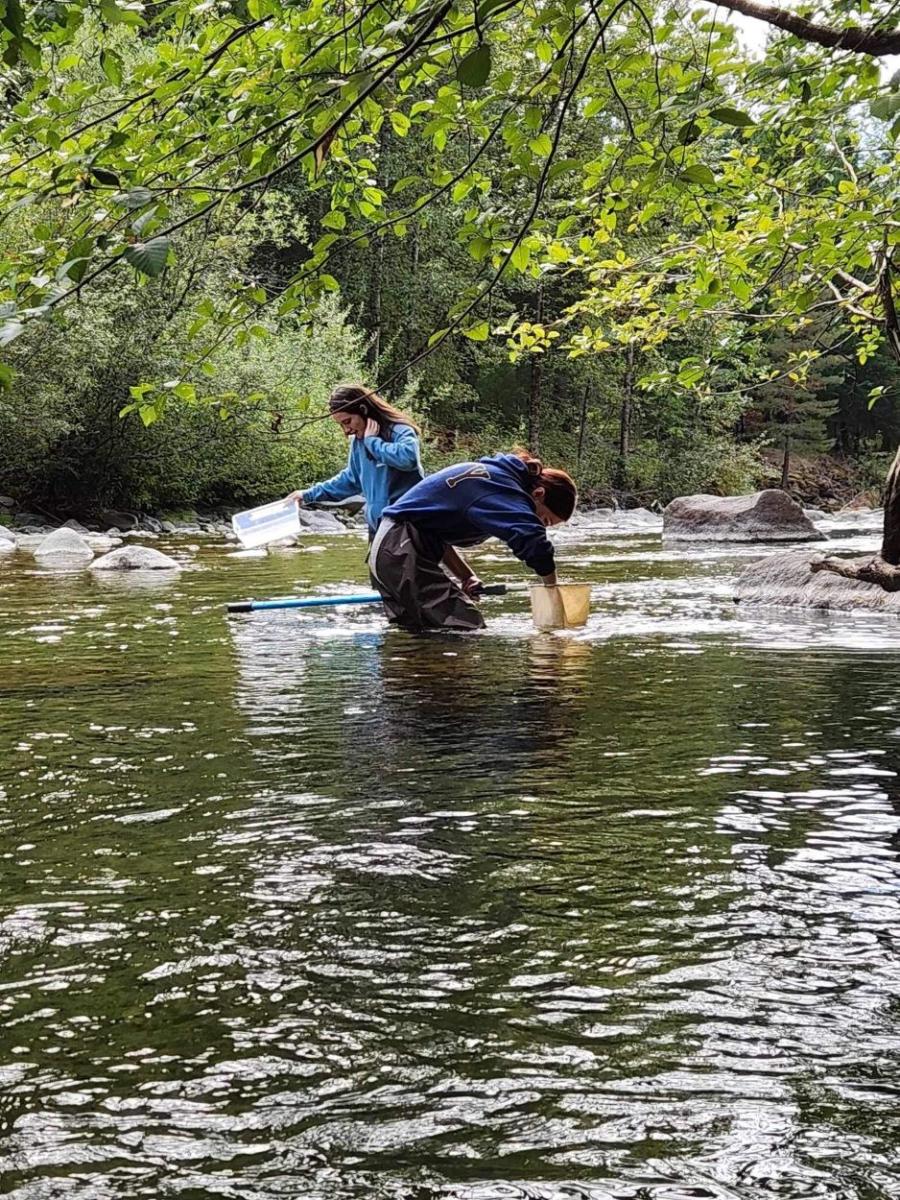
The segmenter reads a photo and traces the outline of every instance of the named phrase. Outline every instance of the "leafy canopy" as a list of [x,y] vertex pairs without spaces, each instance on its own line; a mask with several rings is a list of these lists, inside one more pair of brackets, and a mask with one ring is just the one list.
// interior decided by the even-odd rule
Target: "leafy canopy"
[[[219,227],[259,204],[273,187],[302,176],[320,214],[300,267],[288,282],[268,288],[237,269],[221,304],[199,308],[191,327],[196,350],[183,363],[185,382],[224,339],[246,339],[262,319],[303,319],[337,282],[329,268],[342,246],[406,234],[440,202],[454,210],[456,235],[478,267],[474,282],[456,298],[419,357],[459,330],[476,342],[491,336],[488,299],[502,276],[567,275],[579,296],[553,328],[515,318],[505,329],[513,353],[541,353],[554,343],[577,355],[632,344],[646,350],[703,323],[708,351],[644,385],[714,390],[716,371],[738,342],[775,323],[792,329],[846,321],[863,357],[887,334],[900,344],[893,309],[893,255],[898,239],[895,137],[900,129],[900,91],[864,49],[892,48],[889,3],[826,1],[820,26],[745,0],[714,9],[622,0],[397,0],[393,4],[314,0],[302,7],[275,0],[175,0],[162,6],[115,0],[29,5],[0,0],[6,119],[0,120],[0,222],[29,230],[0,249],[0,353],[31,320],[45,317],[111,271],[131,268],[153,280],[177,260],[180,239],[191,226]],[[752,11],[799,34],[774,39],[760,63],[741,52],[721,7]],[[415,173],[382,187],[378,165],[387,139],[413,139],[422,150]],[[149,385],[140,402],[155,402]]]

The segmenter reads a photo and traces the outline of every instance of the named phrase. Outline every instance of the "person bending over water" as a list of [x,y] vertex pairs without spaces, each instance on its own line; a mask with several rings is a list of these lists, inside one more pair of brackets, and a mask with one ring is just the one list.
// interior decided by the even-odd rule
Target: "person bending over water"
[[[553,548],[546,535],[546,528],[569,520],[577,504],[577,488],[565,471],[544,467],[540,460],[522,452],[494,456],[449,467],[416,484],[399,500],[385,508],[370,551],[370,570],[391,621],[409,629],[471,630],[484,627],[484,620],[472,599],[482,584],[454,546],[467,547],[497,536],[550,587],[557,583]],[[449,578],[441,564],[458,577],[460,584]]]
[[385,401],[380,395],[361,384],[336,386],[329,399],[330,414],[351,441],[346,469],[331,479],[294,492],[288,497],[301,505],[329,501],[339,501],[361,493],[365,500],[365,512],[371,538],[386,507],[399,499],[425,475],[421,465],[418,427],[411,418]]

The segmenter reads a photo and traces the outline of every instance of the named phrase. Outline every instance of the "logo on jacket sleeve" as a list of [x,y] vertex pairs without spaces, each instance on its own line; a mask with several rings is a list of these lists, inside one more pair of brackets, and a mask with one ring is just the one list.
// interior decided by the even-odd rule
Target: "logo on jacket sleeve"
[[448,476],[445,482],[450,489],[455,488],[456,485],[469,478],[491,478],[488,469],[484,464],[474,464],[464,471],[458,474]]

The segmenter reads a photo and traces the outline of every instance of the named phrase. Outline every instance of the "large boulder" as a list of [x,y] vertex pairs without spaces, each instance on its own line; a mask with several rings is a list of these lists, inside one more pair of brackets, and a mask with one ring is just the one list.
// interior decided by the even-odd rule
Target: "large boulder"
[[329,534],[347,534],[347,528],[333,513],[320,510],[312,510],[301,506],[298,511],[301,529],[301,534],[308,533],[313,533],[319,536]]
[[769,489],[749,495],[732,497],[697,495],[675,499],[665,509],[663,515],[663,535],[665,539],[693,541],[771,542],[794,540],[822,540],[826,537],[803,512],[802,507],[780,489]]
[[16,501],[11,497],[3,495],[0,495],[0,509],[11,510],[16,507]]
[[[900,592],[888,592],[875,585],[845,578],[825,571],[811,572],[810,564],[822,556],[818,553],[800,551],[774,554],[745,568],[738,578],[735,591],[735,601],[782,607],[800,607],[846,611],[869,610],[900,616]],[[849,561],[862,562],[870,561],[873,555],[869,554]]]
[[92,563],[91,570],[181,570],[180,564],[170,557],[150,547],[138,545],[128,545],[115,550]]
[[35,558],[45,563],[62,562],[70,563],[79,562],[87,562],[93,559],[94,553],[85,539],[72,529],[60,528],[40,539],[39,545],[34,547],[33,553]]

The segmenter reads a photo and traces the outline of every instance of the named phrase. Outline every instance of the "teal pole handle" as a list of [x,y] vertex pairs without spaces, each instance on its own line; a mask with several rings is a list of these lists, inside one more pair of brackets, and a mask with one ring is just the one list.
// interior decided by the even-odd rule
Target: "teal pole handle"
[[[260,601],[250,600],[228,603],[226,611],[234,613],[261,611],[280,609],[303,609],[347,605],[353,605],[379,602],[382,598],[377,591],[346,596],[325,596],[308,598],[298,597],[286,597]],[[507,586],[502,584],[484,586],[478,595],[502,595],[507,593]]]

